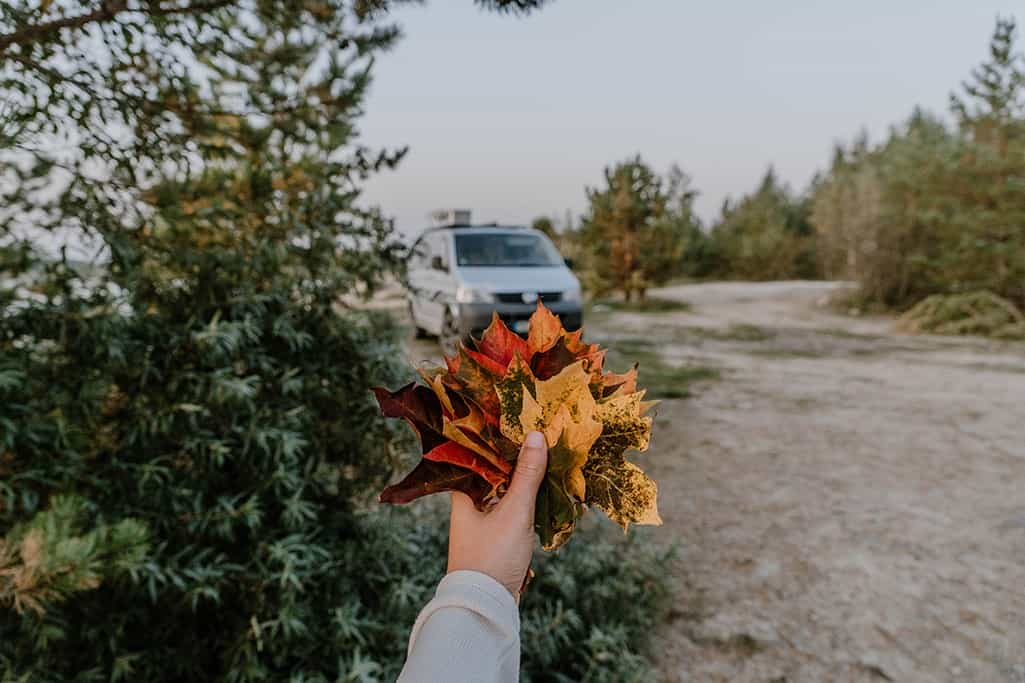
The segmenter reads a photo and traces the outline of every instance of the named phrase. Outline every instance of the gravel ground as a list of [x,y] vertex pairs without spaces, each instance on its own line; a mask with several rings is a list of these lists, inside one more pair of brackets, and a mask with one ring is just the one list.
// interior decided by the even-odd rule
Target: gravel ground
[[1025,683],[1025,345],[970,339],[901,336],[892,332],[892,320],[847,318],[825,311],[820,305],[840,284],[795,282],[707,284],[668,288],[655,295],[689,301],[691,311],[656,316],[615,314],[596,322],[607,335],[632,335],[653,327],[668,359],[723,368],[723,379],[698,387],[695,398],[662,403],[645,466],[660,484],[660,507],[668,530],[679,540],[683,553],[675,571],[680,593],[670,621],[658,636],[656,651],[665,681],[955,681]]

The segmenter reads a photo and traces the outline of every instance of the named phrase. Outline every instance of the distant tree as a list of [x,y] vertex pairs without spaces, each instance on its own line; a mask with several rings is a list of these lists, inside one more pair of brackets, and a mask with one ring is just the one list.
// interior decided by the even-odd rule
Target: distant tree
[[668,181],[660,177],[638,156],[605,169],[605,187],[588,189],[589,209],[582,222],[579,238],[586,255],[593,289],[599,290],[619,290],[629,302],[635,295],[643,299],[648,289],[681,272],[687,240],[697,222],[691,209],[695,194],[689,185],[689,179],[678,169],[673,170]]
[[653,229],[642,236],[642,252],[649,255],[642,268],[647,280],[660,284],[676,275],[700,276],[707,267],[708,255],[708,240],[694,209],[694,203],[699,193],[693,187],[691,178],[678,165],[673,165],[666,176],[668,203],[665,215],[653,224]]
[[1017,34],[1016,21],[1012,18],[998,18],[989,46],[990,59],[972,70],[970,78],[962,83],[963,94],[951,93],[950,106],[961,127],[970,133],[974,141],[1000,143],[1011,137],[1022,134],[1025,117],[1025,74],[1022,54],[1015,51],[1015,41]]
[[942,227],[932,219],[921,220],[934,211],[928,207],[934,200],[937,181],[954,140],[941,122],[917,108],[903,125],[893,128],[884,144],[872,148],[865,134],[860,135],[849,148],[837,147],[829,170],[814,189],[811,198],[811,221],[817,233],[817,248],[821,266],[827,276],[854,280],[861,284],[862,296],[869,300],[892,304],[934,288],[939,277],[934,256],[939,249]]
[[778,180],[775,170],[770,167],[753,193],[733,202],[728,199],[724,202],[719,218],[712,228],[710,238],[718,263],[720,275],[744,279],[762,280],[816,277],[816,265],[812,230],[807,218],[808,207],[803,198],[793,196],[790,190]]
[[546,216],[541,216],[536,218],[532,221],[531,226],[533,229],[541,231],[549,237],[553,239],[557,238],[557,233],[554,222],[552,219]]
[[[519,13],[521,14],[530,12],[552,2],[554,0],[475,0],[476,4],[486,9],[502,12]],[[407,0],[360,0],[364,4],[386,6],[390,4],[398,4]]]
[[1025,307],[1025,57],[1016,48],[1017,28],[1014,19],[998,19],[991,41],[989,59],[972,72],[972,77],[962,85],[963,95],[951,95],[951,106],[963,137],[962,148],[953,166],[948,163],[944,186],[936,188],[937,195],[944,198],[941,209],[950,219],[951,242],[942,266],[959,289],[989,289]]
[[867,135],[862,135],[849,149],[839,144],[835,147],[830,167],[824,175],[817,177],[811,193],[812,201],[811,221],[817,232],[817,254],[822,274],[829,279],[859,279],[862,262],[861,254],[867,236],[878,228],[880,217],[880,191],[878,174],[873,166],[867,163],[868,145]]
[[812,215],[823,264],[829,274],[858,280],[863,298],[902,309],[929,295],[986,289],[1025,306],[1025,148],[1025,62],[1014,46],[1016,31],[1014,20],[998,19],[991,42],[989,59],[974,71],[960,93],[951,96],[951,108],[958,126],[951,131],[942,121],[918,109],[882,143],[872,148],[863,137],[848,148],[836,151],[831,167],[814,189]]
[[563,218],[555,223],[551,237],[562,255],[574,269],[580,269],[584,259],[582,246],[579,237],[579,229],[574,222],[572,211],[566,209]]
[[576,222],[574,219],[573,213],[570,209],[566,209],[561,224],[560,232],[566,232],[570,233],[575,231],[577,228]]

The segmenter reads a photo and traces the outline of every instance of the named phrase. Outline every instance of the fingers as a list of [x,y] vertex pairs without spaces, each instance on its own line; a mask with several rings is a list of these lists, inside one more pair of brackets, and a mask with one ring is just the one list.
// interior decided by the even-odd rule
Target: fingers
[[518,457],[509,488],[500,505],[504,507],[519,508],[524,510],[529,518],[533,518],[535,501],[538,489],[544,478],[547,466],[547,446],[543,434],[535,431],[528,434]]

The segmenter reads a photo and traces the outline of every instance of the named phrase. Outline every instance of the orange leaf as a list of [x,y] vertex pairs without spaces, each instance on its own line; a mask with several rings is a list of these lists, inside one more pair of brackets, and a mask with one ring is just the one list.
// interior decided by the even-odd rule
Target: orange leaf
[[527,342],[531,356],[536,353],[540,353],[548,350],[563,336],[564,330],[558,317],[553,314],[539,301],[535,311],[530,318]]
[[516,356],[510,364],[506,373],[496,384],[496,392],[500,402],[500,414],[499,425],[502,435],[517,444],[522,443],[525,435],[519,417],[523,407],[524,395],[529,396],[536,384],[536,379],[528,366],[520,356]]
[[637,377],[637,367],[635,366],[624,374],[607,373],[602,376],[602,396],[605,397],[620,393],[634,393],[637,389],[636,381]]
[[501,363],[482,353],[463,347],[460,351],[477,363],[480,368],[494,376],[499,377],[503,375],[506,371],[507,363]]
[[425,380],[438,398],[445,416],[451,418],[455,417],[455,409],[451,399],[440,375],[436,375],[432,377],[424,376]]
[[505,370],[516,354],[524,358],[529,358],[528,345],[526,341],[508,328],[495,311],[491,322],[476,345],[479,352],[493,360]]

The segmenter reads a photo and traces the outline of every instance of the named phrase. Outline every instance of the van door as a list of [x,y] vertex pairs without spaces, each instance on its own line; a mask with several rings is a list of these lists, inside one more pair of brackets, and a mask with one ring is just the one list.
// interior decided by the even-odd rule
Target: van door
[[448,300],[446,291],[453,288],[450,261],[448,253],[448,241],[442,232],[433,232],[424,236],[426,261],[418,287],[417,299],[419,306],[418,316],[425,330],[433,334],[440,334],[442,328],[445,310]]
[[441,267],[438,271],[438,294],[436,298],[438,309],[439,333],[442,326],[446,309],[456,301],[456,291],[458,287],[458,272],[454,266],[455,262],[453,255],[453,244],[454,240],[450,231],[442,231],[437,234],[436,253],[440,258]]
[[407,276],[409,288],[407,296],[414,325],[427,331],[431,332],[431,325],[424,319],[428,316],[423,303],[425,294],[424,289],[430,265],[429,247],[426,236],[422,235],[413,245],[409,259]]

